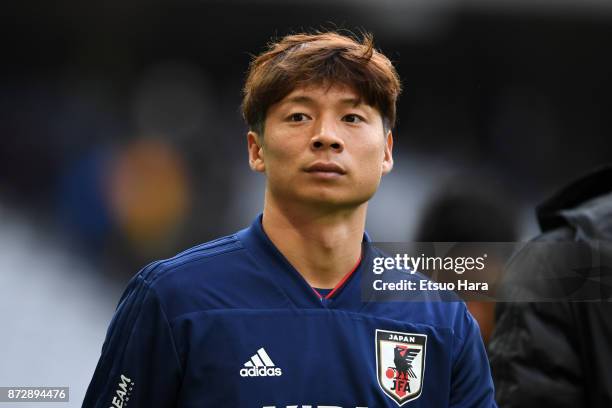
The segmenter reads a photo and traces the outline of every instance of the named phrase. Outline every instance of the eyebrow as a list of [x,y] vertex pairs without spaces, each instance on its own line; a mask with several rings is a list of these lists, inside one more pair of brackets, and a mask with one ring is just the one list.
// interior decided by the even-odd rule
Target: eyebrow
[[[286,102],[289,103],[298,103],[311,104],[316,104],[315,100],[307,96],[302,96],[298,95],[293,97],[288,98]],[[347,98],[340,99],[340,104],[347,105],[351,105],[355,107],[363,103],[362,102],[361,98],[356,98],[351,97]]]

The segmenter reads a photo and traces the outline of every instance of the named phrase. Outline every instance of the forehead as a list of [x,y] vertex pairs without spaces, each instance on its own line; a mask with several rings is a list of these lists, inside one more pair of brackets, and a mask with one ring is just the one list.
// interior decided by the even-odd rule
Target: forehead
[[330,84],[315,84],[299,86],[295,88],[283,98],[279,102],[279,104],[294,103],[334,103],[356,105],[365,105],[362,97],[353,87],[340,83],[334,83]]

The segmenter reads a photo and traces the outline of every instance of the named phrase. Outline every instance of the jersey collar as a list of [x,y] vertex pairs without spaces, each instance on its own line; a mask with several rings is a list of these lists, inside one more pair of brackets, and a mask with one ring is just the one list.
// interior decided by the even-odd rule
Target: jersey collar
[[260,268],[267,270],[273,280],[277,283],[280,290],[284,292],[292,303],[299,308],[333,308],[340,307],[358,310],[362,306],[361,297],[360,283],[363,268],[368,264],[371,253],[370,246],[371,239],[368,234],[364,231],[361,261],[352,269],[326,297],[322,298],[306,281],[302,276],[288,261],[272,242],[263,230],[262,223],[263,214],[259,214],[253,222],[250,227],[239,232],[238,237],[257,262]]

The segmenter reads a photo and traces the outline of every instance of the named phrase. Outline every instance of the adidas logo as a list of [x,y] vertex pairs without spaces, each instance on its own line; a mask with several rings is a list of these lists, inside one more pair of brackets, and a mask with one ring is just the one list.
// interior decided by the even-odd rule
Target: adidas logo
[[263,347],[258,349],[256,354],[251,357],[250,360],[244,363],[244,367],[240,371],[240,376],[245,377],[282,376],[282,370],[275,365],[268,355]]

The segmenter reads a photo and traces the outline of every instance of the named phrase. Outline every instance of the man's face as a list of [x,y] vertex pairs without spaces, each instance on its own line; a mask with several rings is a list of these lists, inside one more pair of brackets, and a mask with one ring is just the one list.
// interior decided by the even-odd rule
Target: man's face
[[369,200],[377,189],[382,176],[392,169],[392,136],[390,131],[385,134],[382,118],[378,110],[359,101],[359,95],[351,88],[343,85],[323,86],[298,87],[280,101],[269,108],[266,118],[263,137],[250,131],[248,135],[250,165],[254,170],[267,173],[267,188],[277,201],[290,203],[296,202],[318,206],[324,208],[355,207]]

